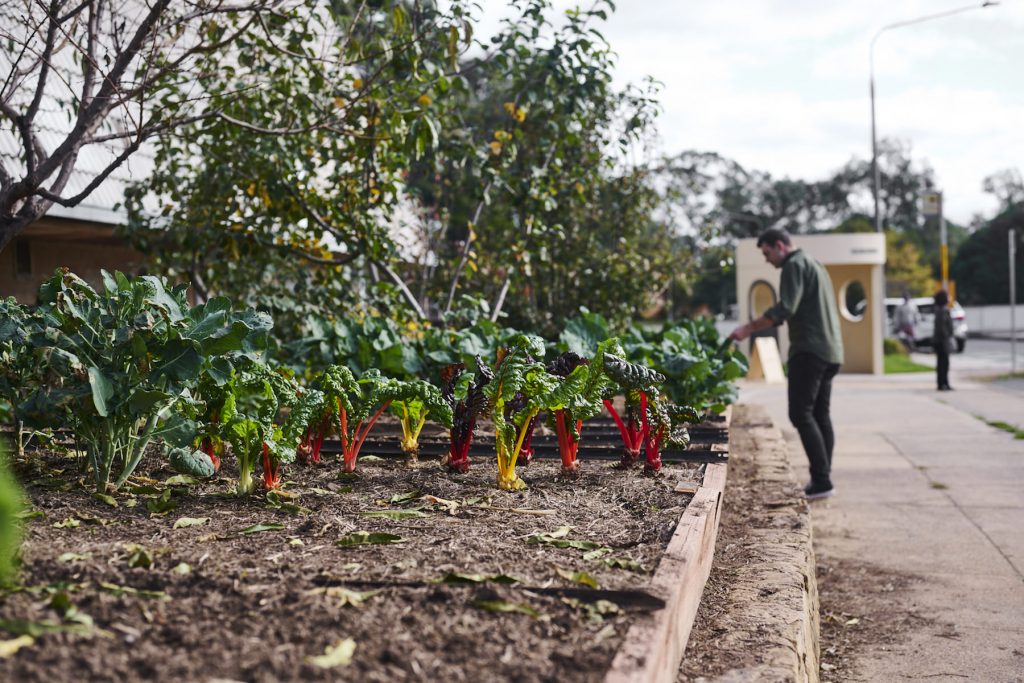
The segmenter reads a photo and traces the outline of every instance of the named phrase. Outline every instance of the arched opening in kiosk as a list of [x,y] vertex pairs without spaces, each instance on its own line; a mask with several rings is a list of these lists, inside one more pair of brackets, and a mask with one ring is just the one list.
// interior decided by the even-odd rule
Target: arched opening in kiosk
[[[762,316],[766,311],[777,303],[777,296],[775,288],[769,283],[763,280],[757,280],[752,284],[748,294],[748,303],[749,319],[754,320]],[[771,337],[778,341],[778,333],[776,325],[754,333],[751,337]]]

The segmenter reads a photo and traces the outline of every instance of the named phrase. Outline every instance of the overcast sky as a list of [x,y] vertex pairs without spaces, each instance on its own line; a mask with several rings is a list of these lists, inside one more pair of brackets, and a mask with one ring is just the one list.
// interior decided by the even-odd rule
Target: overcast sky
[[[719,152],[750,169],[769,171],[773,176],[820,180],[855,156],[870,159],[869,44],[882,26],[973,4],[953,0],[620,0],[602,31],[619,56],[618,81],[638,82],[648,74],[665,84],[661,96],[663,111],[658,125],[666,152],[694,149]],[[980,187],[985,176],[1008,167],[1024,171],[1024,0],[1002,0],[1001,4],[884,32],[875,46],[876,116],[879,139],[892,136],[910,142],[914,159],[931,164],[944,194],[946,217],[964,225],[976,212],[990,217],[997,205]],[[482,0],[485,18],[478,35],[487,34],[505,0]],[[575,0],[553,0],[559,9],[583,4]]]

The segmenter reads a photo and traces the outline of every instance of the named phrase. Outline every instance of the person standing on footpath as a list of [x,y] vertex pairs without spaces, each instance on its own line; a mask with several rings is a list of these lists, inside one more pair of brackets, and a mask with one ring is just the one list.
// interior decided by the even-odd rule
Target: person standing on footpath
[[954,346],[953,327],[951,316],[948,306],[949,301],[947,291],[941,290],[934,295],[934,319],[932,344],[936,359],[937,387],[938,391],[947,391],[952,390],[948,378],[950,355]]
[[903,342],[908,351],[914,351],[916,347],[916,326],[920,319],[920,314],[916,306],[911,300],[908,292],[904,292],[903,301],[895,310],[894,315],[894,321],[897,333],[897,337]]
[[843,351],[838,313],[831,279],[822,264],[801,250],[792,246],[789,234],[781,229],[769,229],[759,236],[757,243],[766,260],[781,271],[779,301],[762,316],[735,329],[729,338],[740,342],[756,332],[788,322],[790,343],[788,362],[788,391],[789,417],[799,434],[810,465],[811,482],[803,489],[808,500],[831,497],[835,492],[830,476],[834,439],[830,413],[831,384],[843,361]]

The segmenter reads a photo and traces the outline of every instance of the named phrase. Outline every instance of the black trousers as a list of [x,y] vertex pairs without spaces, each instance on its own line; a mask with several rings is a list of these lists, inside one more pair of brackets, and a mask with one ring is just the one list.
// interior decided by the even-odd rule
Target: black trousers
[[949,381],[948,377],[950,358],[949,352],[945,347],[945,343],[935,343],[936,364],[937,378],[937,388],[942,389],[949,387]]
[[790,358],[788,369],[788,396],[790,420],[798,432],[809,462],[812,484],[821,487],[831,487],[830,475],[834,440],[834,435],[830,415],[830,399],[833,379],[840,368],[839,364],[828,363],[812,354],[802,353]]

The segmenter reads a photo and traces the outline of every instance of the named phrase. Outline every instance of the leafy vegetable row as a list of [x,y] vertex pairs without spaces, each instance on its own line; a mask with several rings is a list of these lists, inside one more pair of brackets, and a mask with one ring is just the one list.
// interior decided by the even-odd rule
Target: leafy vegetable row
[[[299,383],[293,371],[270,360],[267,351],[270,316],[254,311],[235,311],[225,298],[190,307],[184,286],[169,287],[161,278],[103,274],[103,293],[64,269],[42,284],[36,308],[0,301],[0,389],[20,420],[33,427],[69,428],[85,457],[98,492],[116,491],[128,480],[153,439],[161,440],[172,467],[204,478],[215,474],[229,447],[238,465],[238,494],[253,492],[257,467],[268,490],[281,485],[281,466],[290,462],[319,463],[324,439],[335,433],[342,447],[343,471],[353,472],[366,437],[383,413],[390,410],[402,427],[402,450],[415,459],[421,430],[429,419],[449,428],[451,447],[445,463],[452,471],[465,472],[476,425],[482,417],[493,421],[499,487],[511,491],[525,486],[516,473],[517,464],[530,462],[532,432],[543,415],[557,435],[565,475],[578,471],[577,454],[584,422],[607,408],[619,426],[624,442],[623,465],[633,464],[643,451],[648,471],[661,468],[660,451],[668,443],[683,444],[688,438],[684,425],[712,406],[688,404],[680,386],[693,385],[724,405],[730,391],[716,385],[745,372],[745,361],[698,324],[662,332],[660,341],[641,332],[619,338],[603,336],[600,319],[587,313],[569,325],[558,344],[547,345],[539,337],[493,328],[490,337],[464,331],[451,334],[470,343],[442,348],[440,331],[418,336],[435,340],[431,352],[415,342],[408,347],[423,353],[422,369],[434,366],[441,386],[411,375],[389,376],[378,368],[334,363],[319,372],[306,371]],[[468,350],[486,352],[493,363],[477,352],[470,364],[459,359]],[[623,394],[623,414],[617,413],[615,397]],[[551,346],[563,349],[545,364]],[[647,364],[632,361],[642,354]],[[672,373],[680,382],[665,382]]]

